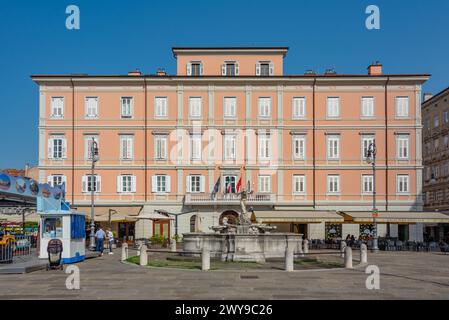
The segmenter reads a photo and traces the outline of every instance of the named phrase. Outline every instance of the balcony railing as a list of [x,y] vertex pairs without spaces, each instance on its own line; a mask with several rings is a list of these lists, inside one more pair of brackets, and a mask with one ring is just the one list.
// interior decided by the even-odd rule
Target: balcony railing
[[[185,194],[185,204],[205,205],[216,204],[227,204],[238,205],[240,204],[241,196],[240,194],[220,194],[202,193],[197,194]],[[262,204],[260,205],[269,204],[273,204],[276,200],[275,194],[261,193],[254,193],[247,196],[247,204]]]

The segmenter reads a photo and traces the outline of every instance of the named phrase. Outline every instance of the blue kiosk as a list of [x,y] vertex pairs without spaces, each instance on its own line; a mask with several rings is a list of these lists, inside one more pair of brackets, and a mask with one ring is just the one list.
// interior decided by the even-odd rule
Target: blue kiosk
[[50,240],[55,239],[61,240],[63,244],[62,263],[73,263],[85,260],[85,240],[86,236],[85,227],[85,215],[71,211],[69,204],[65,202],[65,185],[60,185],[53,187],[46,183],[40,184],[34,180],[21,177],[15,177],[4,173],[0,173],[0,193],[4,194],[10,197],[19,197],[29,199],[35,199],[38,214],[40,217],[40,247],[39,258],[44,259],[48,259],[47,247]]

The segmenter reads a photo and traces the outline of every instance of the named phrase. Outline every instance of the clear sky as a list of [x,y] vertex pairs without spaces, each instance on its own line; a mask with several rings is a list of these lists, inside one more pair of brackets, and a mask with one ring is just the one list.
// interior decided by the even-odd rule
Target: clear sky
[[[124,74],[137,67],[145,73],[154,73],[158,67],[165,67],[168,73],[175,74],[175,61],[171,53],[171,46],[290,46],[285,62],[285,74],[300,74],[309,68],[321,73],[328,68],[335,68],[338,73],[365,73],[369,63],[378,59],[383,65],[385,73],[431,73],[432,77],[423,90],[435,93],[449,86],[449,1],[445,0],[326,0],[237,0],[186,0],[182,1],[104,0],[16,0],[0,2],[0,117],[2,125],[0,168],[23,168],[26,163],[37,164],[38,156],[38,87],[29,79],[31,74],[87,73],[92,74]],[[81,12],[80,30],[68,30],[65,26],[67,5],[76,4]],[[380,30],[367,30],[365,8],[373,3],[380,8]]]

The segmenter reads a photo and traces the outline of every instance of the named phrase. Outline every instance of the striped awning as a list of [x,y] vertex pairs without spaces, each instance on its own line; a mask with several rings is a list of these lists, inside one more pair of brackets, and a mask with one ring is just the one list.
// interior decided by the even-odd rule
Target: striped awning
[[[390,211],[386,212],[379,212],[378,216],[375,221],[378,223],[395,223],[399,224],[403,223],[407,224],[420,223],[449,223],[449,215],[444,213],[436,212],[427,212],[405,211]],[[358,212],[352,212],[346,211],[344,212],[338,212],[344,217],[344,221],[350,223],[373,223],[373,219],[372,212],[368,211]]]
[[263,223],[284,223],[288,222],[295,223],[314,223],[329,222],[340,223],[344,222],[344,218],[340,215],[333,211],[278,211],[275,210],[271,211],[255,211],[254,213],[257,220]]

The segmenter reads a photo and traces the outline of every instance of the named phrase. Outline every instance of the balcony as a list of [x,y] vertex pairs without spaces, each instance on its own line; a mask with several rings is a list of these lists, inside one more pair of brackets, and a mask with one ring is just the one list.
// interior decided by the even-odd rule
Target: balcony
[[[185,205],[216,205],[218,204],[223,205],[240,205],[241,194],[216,194],[214,195],[210,193],[201,193],[197,194],[185,194]],[[276,202],[276,197],[274,194],[262,193],[254,193],[247,196],[247,205],[272,205]]]

